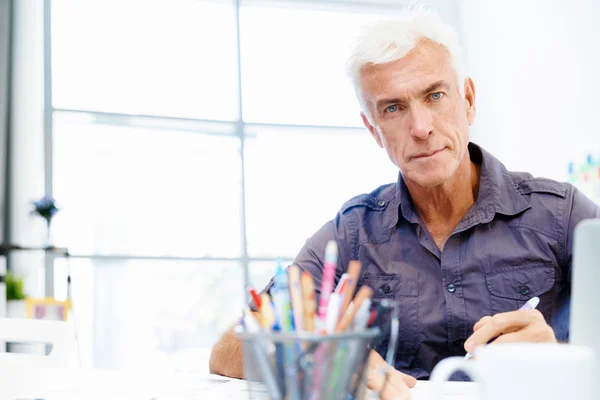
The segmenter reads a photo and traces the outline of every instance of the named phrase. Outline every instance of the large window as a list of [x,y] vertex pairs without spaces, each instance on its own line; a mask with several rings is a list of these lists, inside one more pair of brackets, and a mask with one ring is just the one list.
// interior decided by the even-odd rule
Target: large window
[[57,261],[57,277],[71,268],[75,308],[80,311],[80,328],[89,347],[87,364],[102,367],[120,367],[160,360],[182,347],[207,347],[235,320],[244,304],[243,279],[246,268],[253,286],[262,288],[274,272],[276,256],[290,262],[306,240],[351,197],[395,180],[398,172],[362,127],[353,91],[343,74],[349,43],[363,23],[393,12],[370,5],[340,8],[339,2],[241,2],[185,0],[169,1],[100,1],[52,0],[48,45],[52,53],[45,70],[51,78],[52,118],[48,134],[52,142],[52,191],[64,209],[57,217],[54,235],[58,244],[68,246],[74,256],[68,265]]

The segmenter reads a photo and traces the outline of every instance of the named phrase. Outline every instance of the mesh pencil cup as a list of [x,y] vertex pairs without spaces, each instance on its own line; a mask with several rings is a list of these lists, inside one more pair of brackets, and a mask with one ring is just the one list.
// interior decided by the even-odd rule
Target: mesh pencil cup
[[349,399],[363,399],[366,389],[366,368],[371,342],[380,335],[378,328],[361,331],[327,335],[308,333],[248,333],[241,326],[235,329],[243,344],[244,364],[244,378],[251,382],[261,382],[265,384],[263,388],[250,382],[249,391],[249,399],[258,399],[269,398],[273,400],[286,399],[294,400]]

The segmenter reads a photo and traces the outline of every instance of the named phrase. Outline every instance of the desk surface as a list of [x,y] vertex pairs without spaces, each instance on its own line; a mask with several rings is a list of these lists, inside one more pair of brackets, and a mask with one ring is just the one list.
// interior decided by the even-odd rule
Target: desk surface
[[[84,371],[51,369],[25,370],[18,371],[13,368],[0,371],[0,400],[13,400],[17,398],[43,398],[47,400],[104,399],[133,400],[194,400],[207,399],[230,400],[249,400],[249,387],[253,388],[252,399],[261,400],[269,400],[268,396],[262,385],[256,384],[250,386],[244,381],[205,374],[134,371]],[[445,385],[445,400],[478,400],[477,388],[476,384],[468,383],[451,382]],[[413,400],[424,400],[433,399],[432,385],[428,382],[419,382],[412,392]]]

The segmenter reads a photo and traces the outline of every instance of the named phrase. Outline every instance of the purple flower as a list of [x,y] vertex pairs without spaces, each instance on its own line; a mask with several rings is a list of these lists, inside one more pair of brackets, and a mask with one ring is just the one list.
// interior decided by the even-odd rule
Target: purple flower
[[54,215],[60,210],[56,205],[55,199],[50,196],[46,195],[39,200],[34,202],[33,201],[34,209],[31,214],[36,214],[44,218],[47,222],[49,224]]

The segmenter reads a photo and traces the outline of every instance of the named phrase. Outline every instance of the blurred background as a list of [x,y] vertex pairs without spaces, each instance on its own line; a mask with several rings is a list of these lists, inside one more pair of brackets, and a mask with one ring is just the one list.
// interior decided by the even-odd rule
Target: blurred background
[[[401,16],[406,2],[396,0],[238,1],[172,0],[152,1],[0,0],[0,120],[2,240],[5,245],[31,248],[3,252],[2,267],[23,278],[27,296],[67,298],[67,275],[72,276],[71,297],[84,366],[99,368],[143,367],[206,371],[210,345],[236,320],[245,302],[243,279],[246,270],[253,286],[260,290],[274,273],[276,256],[290,262],[308,237],[333,216],[347,199],[396,180],[398,172],[362,126],[357,102],[343,69],[351,41],[363,24],[377,19]],[[467,71],[474,80],[477,93],[477,116],[470,138],[498,157],[509,169],[574,183],[600,202],[600,136],[598,122],[600,56],[598,52],[600,1],[501,1],[441,0],[422,2],[437,9],[444,20],[455,27],[465,51]],[[32,214],[32,201],[52,195],[60,211],[53,217],[49,235],[44,219]]]

